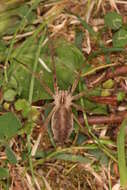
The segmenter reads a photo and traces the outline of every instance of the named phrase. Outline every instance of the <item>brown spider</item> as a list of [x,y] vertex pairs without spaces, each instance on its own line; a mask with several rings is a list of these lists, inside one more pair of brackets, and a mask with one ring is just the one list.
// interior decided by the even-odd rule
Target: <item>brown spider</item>
[[[51,120],[51,127],[53,134],[54,140],[60,143],[60,144],[64,144],[68,139],[73,130],[73,120],[75,119],[77,123],[77,120],[74,115],[72,111],[72,107],[74,107],[78,110],[84,111],[82,107],[78,105],[73,102],[74,101],[87,94],[84,92],[80,92],[79,94],[75,95],[73,95],[74,92],[78,84],[80,76],[80,73],[79,73],[72,86],[71,90],[59,90],[57,84],[55,69],[55,65],[52,67],[54,68],[53,71],[54,89],[55,93],[54,93],[43,83],[42,82],[43,87],[50,96],[52,97],[53,101],[50,105],[54,106],[53,107],[51,111],[47,117],[44,123],[45,128]],[[54,62],[55,61],[51,62],[54,63]]]
[[[51,53],[52,58],[53,74],[53,78],[54,94],[51,90],[47,85],[43,79],[39,79],[41,78],[35,73],[34,73],[28,69],[26,65],[22,63],[26,69],[38,79],[45,90],[52,98],[53,100],[53,102],[49,104],[49,105],[53,107],[51,111],[47,117],[44,122],[43,126],[45,129],[51,119],[51,127],[53,134],[54,140],[59,143],[62,144],[64,144],[68,139],[73,130],[74,118],[76,122],[78,121],[76,117],[74,115],[72,111],[72,107],[77,108],[75,109],[83,111],[83,108],[72,101],[74,101],[87,94],[85,93],[87,92],[80,92],[79,94],[75,95],[73,95],[74,92],[77,87],[78,83],[80,78],[81,72],[78,72],[77,76],[72,86],[71,90],[59,90],[58,88],[56,76],[56,71],[54,57],[53,53]],[[38,137],[41,138],[41,135]]]
[[[73,129],[73,119],[75,119],[75,117],[73,113],[72,112],[72,106],[79,110],[83,110],[80,106],[74,103],[73,101],[79,98],[84,95],[83,93],[79,93],[78,95],[73,96],[73,92],[74,92],[77,86],[77,81],[76,79],[72,87],[71,91],[67,90],[58,90],[58,88],[55,89],[55,94],[52,94],[53,100],[52,105],[54,106],[52,110],[49,114],[45,121],[44,125],[47,125],[51,119],[51,126],[54,137],[54,140],[58,142],[63,144],[64,143],[67,141]],[[49,93],[48,90],[47,92]]]

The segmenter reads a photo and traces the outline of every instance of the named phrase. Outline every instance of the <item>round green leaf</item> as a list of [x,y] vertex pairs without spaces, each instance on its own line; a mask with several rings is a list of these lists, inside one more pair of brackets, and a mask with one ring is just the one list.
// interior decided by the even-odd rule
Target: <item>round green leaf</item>
[[14,101],[15,97],[17,93],[17,92],[12,89],[9,89],[5,91],[3,96],[4,100],[10,102]]
[[103,88],[107,89],[111,89],[114,85],[114,81],[111,79],[108,80],[103,83]]
[[107,14],[106,14],[104,18],[105,23],[107,26],[108,27],[111,29],[115,30],[119,29],[122,25],[122,16],[115,12],[111,12]]
[[24,99],[18,99],[15,103],[15,109],[18,111],[22,111],[22,115],[25,117],[27,117],[31,109],[31,107],[29,103],[30,102],[28,102]]
[[9,112],[1,116],[0,117],[0,138],[10,138],[17,134],[19,129],[22,127],[21,124],[20,120],[11,112]]
[[126,46],[127,44],[127,30],[121,29],[119,31],[114,34],[113,39],[113,46],[116,47],[122,48]]

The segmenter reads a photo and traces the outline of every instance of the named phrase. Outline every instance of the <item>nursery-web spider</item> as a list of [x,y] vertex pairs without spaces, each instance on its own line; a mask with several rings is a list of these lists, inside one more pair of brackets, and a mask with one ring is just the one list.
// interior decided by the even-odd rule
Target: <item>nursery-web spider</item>
[[[26,65],[17,60],[22,65],[32,74],[38,79],[46,92],[52,97],[53,101],[50,105],[52,108],[51,112],[48,115],[44,122],[43,127],[49,126],[48,125],[51,120],[51,127],[53,135],[55,141],[61,144],[64,144],[68,139],[73,130],[74,120],[78,121],[74,115],[72,111],[72,107],[77,108],[75,109],[83,111],[83,108],[79,105],[73,102],[86,94],[86,92],[80,92],[79,94],[75,95],[73,95],[76,89],[81,75],[81,71],[79,71],[75,80],[71,88],[72,89],[64,90],[59,90],[57,82],[56,73],[56,68],[54,58],[53,49],[51,55],[52,59],[52,64],[53,70],[52,68],[53,76],[53,82],[54,92],[56,93],[53,93],[44,80],[40,78],[37,74],[32,72]],[[41,138],[41,135],[38,137]]]

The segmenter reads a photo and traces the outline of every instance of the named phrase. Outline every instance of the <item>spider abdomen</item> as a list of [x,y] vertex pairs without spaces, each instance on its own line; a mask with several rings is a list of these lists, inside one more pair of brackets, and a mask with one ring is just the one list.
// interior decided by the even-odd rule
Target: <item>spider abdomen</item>
[[58,108],[57,108],[52,117],[51,124],[52,130],[54,137],[55,141],[59,142],[63,144],[67,141],[73,129],[73,117],[72,113],[71,108],[67,109],[64,105],[62,105]]

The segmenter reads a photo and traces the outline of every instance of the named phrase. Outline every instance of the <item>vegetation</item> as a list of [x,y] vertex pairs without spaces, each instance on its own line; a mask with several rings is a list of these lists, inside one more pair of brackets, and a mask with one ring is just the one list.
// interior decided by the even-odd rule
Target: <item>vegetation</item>
[[[127,32],[127,18],[126,14],[127,2],[121,0],[117,1],[113,0],[102,1],[82,0],[21,0],[1,0],[0,9],[0,117],[0,189],[5,190],[15,190],[19,189],[30,190],[40,189],[53,190],[71,189],[78,190],[89,189],[94,190],[98,189],[103,190],[118,190],[127,188],[126,142],[127,110],[127,66],[126,62]],[[57,80],[59,90],[70,90],[76,87],[74,94],[74,98],[78,94],[83,95],[79,98],[75,98],[76,105],[72,109],[74,121],[73,130],[67,142],[61,144],[55,141],[52,126],[53,114],[48,122],[48,118],[51,111],[53,93],[56,93],[55,85]],[[70,122],[65,117],[66,123]]]

